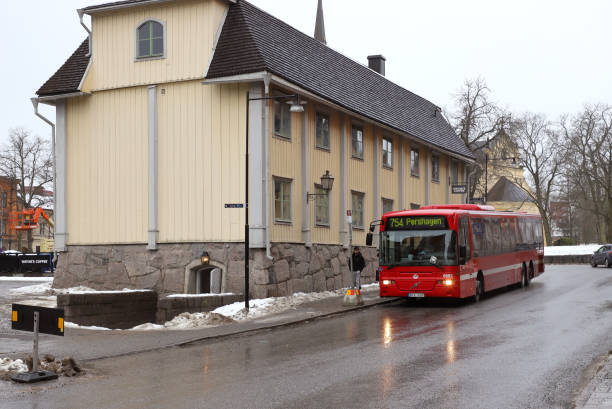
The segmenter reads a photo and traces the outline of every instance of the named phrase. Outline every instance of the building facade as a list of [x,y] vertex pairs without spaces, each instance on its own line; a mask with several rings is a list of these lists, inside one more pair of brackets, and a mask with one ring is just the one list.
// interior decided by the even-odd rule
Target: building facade
[[[466,197],[452,194],[450,184],[463,182],[473,156],[433,104],[384,78],[384,57],[373,56],[378,72],[348,58],[244,1],[205,0],[143,1],[128,0],[82,9],[92,17],[91,35],[38,92],[39,101],[57,106],[55,245],[61,254],[55,281],[56,287],[78,284],[104,289],[131,287],[152,288],[161,293],[200,293],[203,274],[220,282],[217,291],[241,293],[244,287],[245,210],[225,205],[246,203],[247,169],[248,185],[251,296],[259,297],[287,295],[295,292],[331,290],[349,285],[348,245],[363,246],[368,265],[363,276],[373,281],[377,264],[376,248],[365,248],[365,235],[370,223],[386,211],[440,203],[462,203]],[[330,191],[321,188],[321,176],[329,172],[335,180]],[[205,250],[211,261],[203,266],[200,257]],[[352,211],[351,227],[347,222],[347,211]]]
[[10,213],[18,210],[17,193],[17,180],[15,179],[0,176],[0,251],[5,250],[21,250],[19,239],[15,231],[10,229]]

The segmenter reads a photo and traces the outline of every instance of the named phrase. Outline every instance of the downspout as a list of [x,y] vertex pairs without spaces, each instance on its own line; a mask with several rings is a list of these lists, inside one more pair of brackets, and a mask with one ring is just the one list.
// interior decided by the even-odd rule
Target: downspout
[[477,165],[475,163],[472,167],[472,171],[470,172],[468,177],[467,180],[467,204],[470,204],[472,198],[470,197],[471,195],[471,181],[473,177],[478,169]]
[[55,149],[56,129],[55,124],[38,112],[39,99],[34,96],[31,100],[33,106],[35,115],[51,126],[52,132],[52,157],[53,191],[53,205],[55,211],[56,201],[56,154]]
[[[269,171],[269,117],[270,105],[268,100],[265,100],[264,115],[264,181],[265,203],[265,227],[266,225],[265,233],[266,255],[269,260],[273,260],[271,253],[271,247],[270,230],[271,226],[270,217],[270,194]],[[269,97],[269,89],[271,77],[267,72],[264,76],[264,84],[265,88],[264,93],[266,98]]]
[[84,17],[84,10],[82,9],[77,9],[77,13],[78,13],[81,26],[85,29],[88,34],[88,40],[89,44],[87,57],[90,57],[92,54],[92,33],[90,29],[86,26],[83,19]]

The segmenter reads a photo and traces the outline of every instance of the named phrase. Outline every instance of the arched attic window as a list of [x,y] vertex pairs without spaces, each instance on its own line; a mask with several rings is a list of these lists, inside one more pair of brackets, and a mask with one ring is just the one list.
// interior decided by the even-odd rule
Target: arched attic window
[[165,33],[164,26],[161,22],[153,20],[148,20],[143,23],[137,28],[136,51],[137,59],[159,58],[165,56],[165,42],[164,35]]

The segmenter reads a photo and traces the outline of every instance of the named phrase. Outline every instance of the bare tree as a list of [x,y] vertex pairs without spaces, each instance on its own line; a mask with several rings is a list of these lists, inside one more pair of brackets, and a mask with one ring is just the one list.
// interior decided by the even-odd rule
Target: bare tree
[[526,113],[514,120],[511,128],[511,133],[519,151],[519,163],[526,173],[527,186],[520,180],[514,180],[515,184],[523,189],[526,193],[530,195],[537,207],[542,218],[545,236],[548,244],[552,242],[551,225],[551,200],[556,189],[563,159],[559,133],[544,116],[530,113]]
[[[27,209],[47,204],[47,200],[43,194],[46,187],[53,181],[52,158],[49,146],[49,142],[37,136],[33,136],[28,130],[21,128],[16,128],[9,131],[9,141],[2,148],[0,155],[0,175],[17,180],[17,199],[22,208]],[[28,249],[32,249],[32,232],[28,231],[27,243]]]
[[566,159],[564,169],[565,176],[577,192],[574,198],[574,205],[582,211],[592,213],[595,219],[594,227],[597,233],[597,240],[612,241],[612,107],[602,104],[586,105],[582,112],[570,119],[566,117],[562,122],[562,126],[565,136],[565,143]]
[[483,78],[467,79],[461,88],[454,96],[454,112],[450,113],[448,116],[457,133],[477,158],[477,164],[472,168],[471,175],[474,182],[470,184],[469,198],[473,198],[477,190],[484,190],[478,183],[484,174],[484,156],[481,151],[486,147],[487,141],[493,138],[498,132],[504,128],[504,123],[508,121],[509,117],[500,107],[491,100],[490,90]]

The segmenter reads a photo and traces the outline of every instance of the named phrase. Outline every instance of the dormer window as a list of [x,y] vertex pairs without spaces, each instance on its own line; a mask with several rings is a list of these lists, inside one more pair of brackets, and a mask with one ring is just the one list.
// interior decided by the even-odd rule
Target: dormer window
[[164,56],[165,52],[164,42],[164,27],[162,23],[153,20],[149,20],[140,25],[137,29],[137,59],[159,58]]

